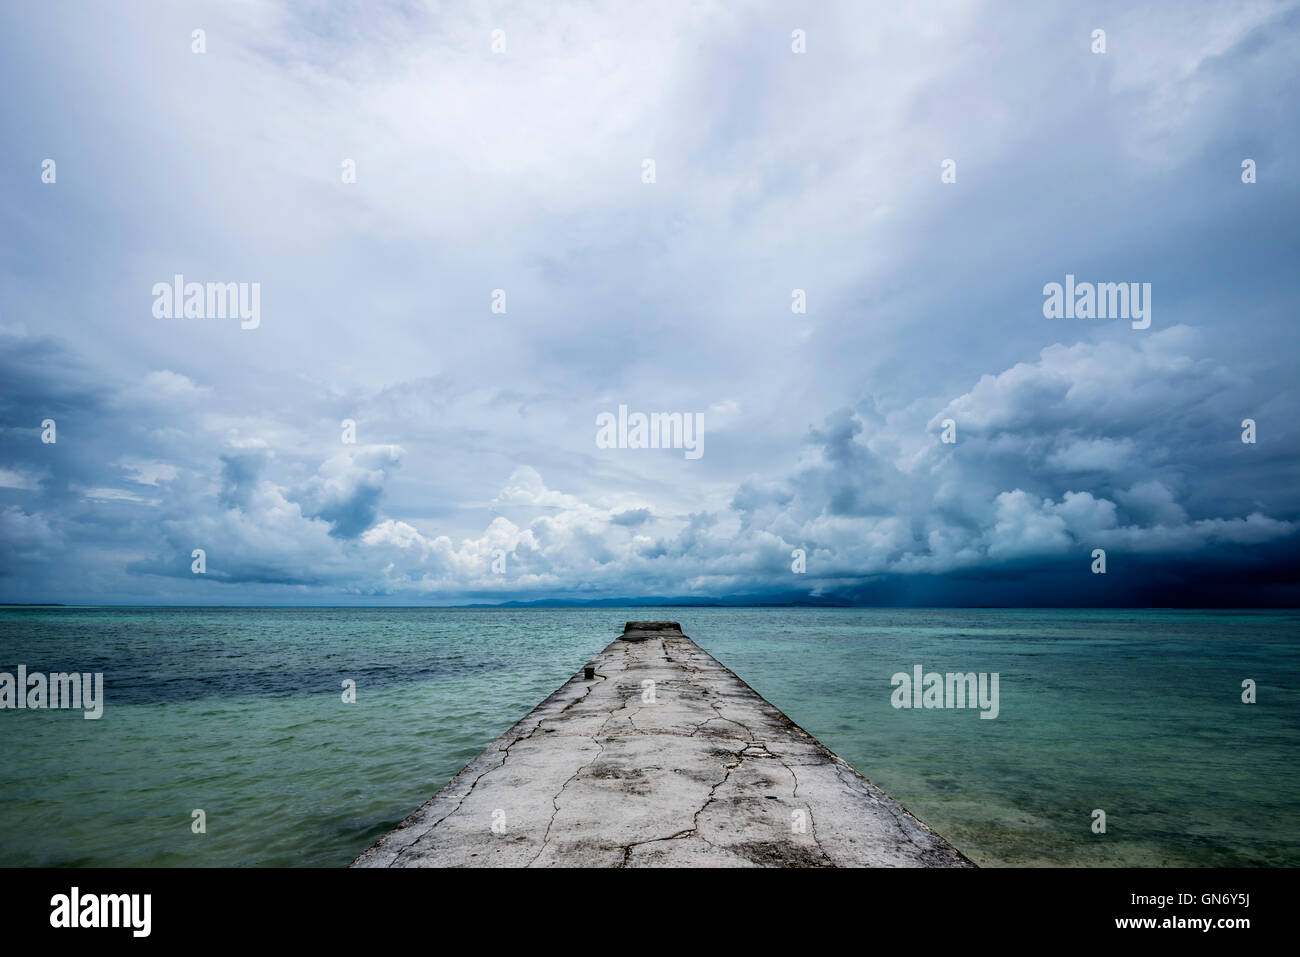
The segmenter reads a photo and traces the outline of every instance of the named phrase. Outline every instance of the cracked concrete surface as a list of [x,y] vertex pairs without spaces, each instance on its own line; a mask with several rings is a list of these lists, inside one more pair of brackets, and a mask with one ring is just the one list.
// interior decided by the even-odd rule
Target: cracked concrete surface
[[[625,632],[594,659],[596,676],[589,681],[579,672],[466,766],[449,784],[353,862],[357,867],[540,866],[620,867],[625,866],[973,866],[961,853],[799,727],[683,634],[674,622],[629,622]],[[653,681],[653,701],[647,693],[646,681]]]

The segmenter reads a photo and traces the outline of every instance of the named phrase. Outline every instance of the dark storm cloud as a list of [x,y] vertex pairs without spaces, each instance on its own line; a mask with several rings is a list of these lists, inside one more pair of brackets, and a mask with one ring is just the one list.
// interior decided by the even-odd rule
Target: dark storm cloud
[[[5,600],[234,601],[439,600],[656,595],[838,595],[865,601],[1065,603],[1170,601],[1179,591],[1250,603],[1290,593],[1297,522],[1294,250],[1300,242],[1300,136],[1285,107],[1297,99],[1297,4],[1103,4],[1083,16],[1064,6],[820,4],[800,13],[809,52],[792,54],[788,5],[662,4],[650,20],[615,2],[575,9],[437,12],[414,3],[328,13],[296,3],[119,8],[72,17],[36,4],[0,9],[0,70],[13,94],[0,104],[5,254],[0,265],[0,597]],[[180,272],[197,281],[261,282],[261,326],[153,317],[149,290]],[[1065,278],[1152,283],[1152,325],[1044,318],[1042,288]],[[702,414],[706,454],[596,448],[594,417],[620,407]],[[500,16],[509,21],[507,55],[493,55],[487,41]],[[208,54],[189,52],[195,20],[207,24]],[[1111,558],[1105,581],[1087,571],[1094,547]],[[1089,51],[1094,26],[1107,28],[1108,53]],[[42,419],[57,420],[58,443],[40,443]],[[58,160],[57,184],[40,182],[44,158]],[[1258,443],[1240,442],[1245,418],[1257,421]],[[791,313],[792,290],[806,291],[808,312]],[[943,159],[955,159],[957,182],[939,181]],[[1258,182],[1240,182],[1245,157],[1257,163]],[[205,576],[190,571],[195,548],[209,557]],[[357,183],[340,182],[343,160],[356,161]],[[657,182],[640,182],[645,158],[657,161]],[[508,293],[507,312],[490,311],[494,289]],[[340,440],[343,420],[356,422],[356,444]]]

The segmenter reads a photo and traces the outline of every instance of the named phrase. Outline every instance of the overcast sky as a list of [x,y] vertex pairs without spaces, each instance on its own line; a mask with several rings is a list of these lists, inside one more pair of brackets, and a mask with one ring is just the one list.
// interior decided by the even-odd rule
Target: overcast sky
[[[541,15],[536,4],[5,4],[0,10],[0,212],[0,601],[411,603],[654,596],[843,596],[868,603],[1064,604],[1295,603],[1300,502],[1296,335],[1300,241],[1300,11],[1295,3],[1006,4],[580,3]],[[157,318],[153,288],[182,274],[186,281],[260,284],[258,328],[230,318]],[[1045,318],[1045,284],[1150,282],[1150,327],[1107,318]],[[701,415],[704,451],[598,447],[596,418],[619,409]],[[1093,574],[1095,548],[1106,550],[1106,575]]]

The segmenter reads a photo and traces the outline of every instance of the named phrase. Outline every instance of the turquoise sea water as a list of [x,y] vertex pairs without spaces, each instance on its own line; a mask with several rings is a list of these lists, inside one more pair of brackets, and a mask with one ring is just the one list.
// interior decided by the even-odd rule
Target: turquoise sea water
[[[765,697],[982,865],[1298,865],[1300,850],[1300,612],[815,609],[787,608],[465,609],[0,608],[0,670],[104,672],[106,700],[103,718],[89,722],[73,711],[0,710],[0,865],[342,866],[433,793],[490,742],[568,678],[635,618],[670,618]],[[1000,715],[983,721],[975,710],[895,710],[890,677],[919,663],[926,671],[999,672]],[[1258,704],[1241,703],[1242,679],[1257,681]],[[1107,811],[1107,834],[1089,830],[1095,807]],[[190,833],[194,808],[206,811],[207,834]],[[341,702],[342,680],[357,681],[357,703]]]

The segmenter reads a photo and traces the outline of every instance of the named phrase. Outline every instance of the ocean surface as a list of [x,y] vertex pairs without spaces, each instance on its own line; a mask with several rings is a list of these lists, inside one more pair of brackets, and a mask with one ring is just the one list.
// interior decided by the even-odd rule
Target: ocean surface
[[[79,711],[0,710],[0,866],[344,866],[442,785],[637,618],[678,619],[687,634],[798,723],[981,865],[1162,866],[1296,866],[1300,854],[1300,612],[953,610],[761,608],[489,609],[4,608],[0,610],[0,670],[104,672],[106,701],[102,719],[84,720]],[[920,664],[927,671],[998,672],[1000,715],[980,720],[978,710],[904,710],[891,707],[891,676]],[[1242,680],[1257,682],[1257,704],[1242,703]],[[1091,833],[1094,808],[1106,811],[1106,834]],[[191,831],[193,809],[206,812],[206,834]],[[356,681],[356,703],[342,702],[342,681]]]

